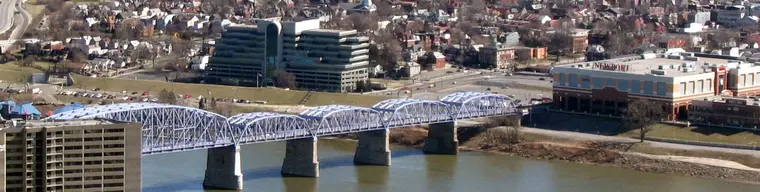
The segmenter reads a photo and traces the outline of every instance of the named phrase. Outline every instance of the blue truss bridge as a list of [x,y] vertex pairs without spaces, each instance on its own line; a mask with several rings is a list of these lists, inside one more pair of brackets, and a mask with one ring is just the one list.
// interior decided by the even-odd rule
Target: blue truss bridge
[[[204,149],[209,149],[209,162],[214,158],[220,158],[221,164],[239,163],[239,145],[279,141],[287,141],[288,149],[283,166],[283,174],[318,177],[318,165],[314,174],[310,167],[307,172],[290,170],[286,170],[286,166],[303,164],[303,154],[311,154],[316,158],[316,141],[318,137],[350,133],[360,133],[359,144],[355,161],[371,164],[390,165],[390,152],[387,145],[388,129],[430,124],[428,141],[425,145],[425,152],[456,154],[456,121],[498,116],[511,116],[520,114],[517,107],[509,97],[499,94],[476,92],[458,92],[446,96],[439,100],[426,100],[407,98],[392,99],[381,101],[370,108],[345,105],[329,105],[310,108],[297,115],[262,112],[240,114],[229,117],[197,108],[155,103],[126,103],[87,107],[64,112],[45,118],[49,121],[61,121],[95,119],[101,118],[142,124],[142,155],[148,155]],[[215,177],[226,180],[235,180],[240,179],[240,183],[230,184],[226,181],[204,181],[204,185],[232,189],[242,189],[242,174],[231,179],[224,176],[235,175],[235,170],[226,170],[226,165],[213,166],[209,163],[206,178]],[[360,151],[364,151],[374,157],[369,159],[360,157]],[[318,164],[317,160],[312,158],[310,164]],[[374,158],[379,150],[381,159]],[[299,151],[291,156],[291,151]]]

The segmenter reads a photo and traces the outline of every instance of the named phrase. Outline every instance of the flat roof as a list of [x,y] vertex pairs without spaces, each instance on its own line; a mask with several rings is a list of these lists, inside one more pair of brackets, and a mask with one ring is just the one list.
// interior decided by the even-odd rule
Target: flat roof
[[[615,59],[578,63],[556,66],[562,68],[577,68],[595,71],[612,71],[616,72],[642,75],[653,74],[653,70],[665,73],[658,73],[657,76],[674,77],[687,76],[705,73],[705,67],[712,66],[728,63],[729,60],[724,59],[701,57],[691,57],[692,60],[664,58],[660,57],[645,59],[639,58],[633,59],[634,58],[621,59]],[[683,68],[689,68],[686,70]]]
[[114,124],[114,122],[109,120],[101,119],[96,119],[92,120],[82,120],[60,121],[33,120],[17,120],[18,124],[15,128],[13,125],[13,120],[7,120],[4,124],[0,125],[0,129],[6,129],[10,131],[14,130],[29,129],[47,128],[60,127],[81,126],[102,125],[107,125]]

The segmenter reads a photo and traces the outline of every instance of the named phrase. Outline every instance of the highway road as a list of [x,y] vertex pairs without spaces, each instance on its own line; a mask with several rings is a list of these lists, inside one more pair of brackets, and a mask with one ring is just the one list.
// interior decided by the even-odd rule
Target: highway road
[[[20,0],[16,0],[15,4],[14,2],[14,7],[15,7],[14,11],[18,11],[21,13],[17,14],[14,14],[14,20],[15,20],[14,24],[16,27],[12,32],[9,37],[9,40],[17,40],[22,38],[27,29],[31,22],[32,18],[31,14],[25,9],[25,4]],[[6,0],[9,1],[14,1],[12,0]]]
[[13,25],[13,21],[15,9],[15,4],[20,0],[0,0],[0,33],[4,33],[9,30]]

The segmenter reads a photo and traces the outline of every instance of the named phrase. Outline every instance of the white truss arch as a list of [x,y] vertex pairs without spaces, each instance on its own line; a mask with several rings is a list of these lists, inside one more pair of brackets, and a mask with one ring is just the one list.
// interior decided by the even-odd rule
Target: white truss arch
[[411,98],[401,98],[397,99],[391,99],[382,101],[374,105],[372,108],[382,113],[383,115],[383,120],[388,127],[400,127],[423,124],[444,122],[453,120],[451,111],[449,109],[449,105],[440,101],[415,99]]
[[300,116],[310,121],[312,132],[319,136],[356,132],[371,130],[384,129],[385,127],[382,121],[382,114],[370,108],[344,105],[328,105],[311,108],[301,113]]
[[235,144],[236,140],[235,135],[240,135],[231,129],[226,117],[215,113],[195,108],[154,103],[125,103],[82,108],[65,112],[48,117],[46,120],[50,121],[94,119],[98,118],[109,119],[120,121],[141,123],[143,141],[142,154],[150,154],[197,149],[210,148]]
[[301,117],[294,115],[283,114],[267,112],[255,112],[240,114],[227,118],[232,127],[239,131],[238,140],[239,144],[254,143],[273,141],[279,141],[302,138],[312,137],[316,136],[311,131],[307,125],[306,120]]
[[448,95],[441,99],[441,101],[452,106],[452,112],[457,119],[470,118],[475,118],[493,116],[512,114],[517,113],[517,108],[513,103],[509,97],[499,94],[476,92],[459,92]]

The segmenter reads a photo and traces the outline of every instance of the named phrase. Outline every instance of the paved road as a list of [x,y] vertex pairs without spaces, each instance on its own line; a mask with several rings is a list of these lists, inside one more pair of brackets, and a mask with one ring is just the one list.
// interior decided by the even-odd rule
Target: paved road
[[13,25],[13,21],[15,9],[15,4],[19,1],[17,0],[0,0],[0,33],[4,33],[10,29]]
[[[25,10],[25,4],[20,1],[22,0],[17,0],[16,4],[19,6],[15,6],[15,10],[19,10],[20,14],[16,14],[14,15],[15,23],[16,28],[14,29],[9,37],[9,40],[14,40],[21,39],[26,31],[31,22],[32,18],[31,14]],[[14,0],[10,0],[8,1],[12,1]]]

